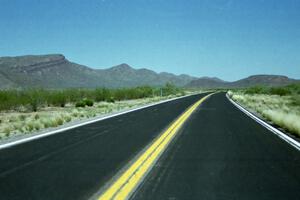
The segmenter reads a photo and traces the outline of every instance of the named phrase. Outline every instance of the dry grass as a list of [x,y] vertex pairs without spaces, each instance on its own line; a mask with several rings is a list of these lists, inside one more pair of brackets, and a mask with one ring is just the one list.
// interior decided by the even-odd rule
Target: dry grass
[[257,94],[245,94],[242,92],[235,92],[229,91],[229,96],[234,100],[245,106],[249,109],[259,114],[263,117],[290,132],[299,136],[300,136],[300,106],[297,101],[298,101],[299,97],[298,95],[293,95],[281,96],[277,95]]
[[181,95],[172,95],[168,96],[148,98],[132,100],[120,101],[116,101],[115,103],[101,102],[97,102],[91,107],[76,108],[74,104],[68,104],[63,107],[47,107],[43,108],[36,112],[29,112],[29,113],[13,111],[0,113],[0,139],[3,139],[17,135],[23,134],[27,134],[47,128],[56,127],[75,120],[89,118],[103,115],[141,106],[156,102],[175,97]]

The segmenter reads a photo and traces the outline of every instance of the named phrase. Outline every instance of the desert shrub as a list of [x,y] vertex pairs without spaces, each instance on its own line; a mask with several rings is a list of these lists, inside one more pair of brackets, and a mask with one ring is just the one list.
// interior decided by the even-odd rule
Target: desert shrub
[[148,86],[139,86],[141,87],[129,88],[117,89],[112,91],[112,95],[116,101],[117,100],[120,101],[120,100],[135,99],[149,97],[153,95],[153,88],[152,88]]
[[103,91],[103,89],[97,88],[96,90],[95,88],[94,95],[94,100],[97,102],[104,101],[105,99]]
[[85,107],[86,103],[85,105],[85,102],[81,101],[79,103],[78,101],[75,105],[75,107]]
[[43,127],[42,123],[38,120],[36,120],[33,124],[35,130],[39,130]]
[[22,98],[24,102],[23,103],[27,102],[31,111],[36,112],[41,105],[45,104],[47,96],[47,91],[40,89],[31,89],[27,91],[25,91],[22,93],[21,94],[21,100]]
[[26,129],[30,132],[34,130],[34,125],[33,121],[32,121],[28,123]]
[[89,106],[89,107],[93,106],[94,103],[93,100],[89,99],[84,99],[80,101],[75,104],[75,107],[82,107]]
[[52,121],[49,119],[44,119],[40,122],[43,124],[44,128],[48,128],[52,126]]
[[63,117],[66,122],[70,122],[72,119],[71,115],[67,115],[63,116]]
[[83,102],[84,104],[90,107],[93,106],[94,103],[93,100],[89,99],[84,99]]
[[24,132],[23,128],[24,126],[24,124],[22,123],[14,123],[13,125],[14,129],[19,131],[20,132]]
[[293,95],[291,98],[291,104],[295,106],[300,106],[300,95]]
[[[129,94],[130,90],[129,92],[129,89],[118,89],[113,92],[113,97],[113,98],[118,101],[126,99],[129,99],[129,96],[133,94]],[[112,98],[112,96],[111,96],[107,98],[108,103],[109,101],[109,99]]]
[[34,117],[35,120],[39,119],[41,117],[37,114],[35,114]]
[[24,114],[18,116],[18,117],[20,121],[25,121],[26,117],[26,115],[22,115]]
[[266,89],[265,87],[261,86],[252,86],[254,87],[250,87],[245,90],[245,94],[260,94],[265,93]]
[[11,109],[16,102],[14,91],[1,91],[0,94],[0,109],[3,110],[7,110]]
[[[0,91],[0,110],[17,110],[21,108],[24,111],[32,111],[36,112],[40,107],[48,105],[64,107],[68,103],[77,103],[78,107],[83,107],[83,103],[78,103],[85,99],[98,102],[102,101],[113,102],[116,100],[121,101],[119,100],[135,99],[149,97],[157,95],[160,96],[161,92],[165,96],[182,92],[183,94],[183,90],[178,88],[168,82],[165,86],[159,88],[155,88],[147,86],[143,86],[131,88],[109,89],[105,88],[89,89],[75,89],[53,90],[37,89],[15,90],[6,90]],[[28,110],[24,110],[25,107]]]
[[72,110],[71,116],[74,117],[78,117],[79,113],[80,112],[76,109]]
[[30,107],[31,105],[31,109],[33,112],[37,112],[38,106],[38,105],[37,101],[33,100],[32,102],[31,100]]
[[4,128],[3,132],[4,132],[6,137],[8,137],[9,136],[11,132],[11,128],[7,126],[7,127]]
[[64,107],[67,102],[67,94],[66,94],[62,91],[54,91],[56,92],[51,92],[49,96],[49,100],[48,100],[51,105],[57,106]]
[[291,84],[287,86],[285,87],[290,90],[291,93],[296,94],[300,94],[300,83],[296,84]]
[[110,97],[107,99],[105,100],[110,103],[114,103],[115,102],[114,97]]
[[82,97],[81,89],[66,89],[61,91],[64,95],[66,99],[66,102],[76,102],[84,97]]
[[62,125],[64,121],[63,120],[61,117],[57,117],[55,120],[57,124],[58,125]]
[[10,118],[9,116],[8,122],[17,122],[18,120],[19,119],[15,116],[11,116]]
[[263,116],[269,119],[274,122],[278,125],[284,128],[293,133],[300,135],[300,126],[299,115],[292,113],[283,112],[282,110],[267,110],[263,111]]
[[163,96],[167,96],[172,94],[176,94],[178,91],[175,85],[171,83],[166,83],[164,87],[162,89]]
[[288,89],[284,87],[272,87],[274,88],[270,88],[270,92],[269,93],[273,95],[276,95],[283,96],[291,94],[291,91]]
[[245,94],[267,94],[283,96],[294,94],[300,94],[300,84],[292,84],[290,85],[278,87],[270,87],[256,86],[247,88],[244,90],[243,90]]

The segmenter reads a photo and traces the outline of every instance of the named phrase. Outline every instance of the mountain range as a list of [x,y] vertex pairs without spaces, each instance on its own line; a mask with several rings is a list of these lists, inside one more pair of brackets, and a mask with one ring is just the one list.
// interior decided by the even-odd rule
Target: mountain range
[[167,72],[157,73],[151,70],[145,68],[139,69],[135,69],[126,64],[122,64],[106,69],[95,69],[69,61],[62,54],[53,54],[49,55],[33,55],[10,57],[0,57],[0,89],[37,87],[48,88],[86,88],[105,87],[109,88],[130,87],[145,85],[156,86],[160,86],[166,83],[172,83],[180,87],[205,88],[243,87],[258,85],[267,85],[272,86],[283,85],[299,81],[284,76],[272,75],[256,75],[233,82],[227,82],[217,78],[203,77],[199,78],[183,74],[181,75],[175,75]]
[[246,78],[231,82],[224,81],[217,78],[210,78],[204,77],[193,80],[184,87],[193,88],[200,88],[198,87],[205,88],[236,88],[249,87],[258,85],[269,86],[281,86],[290,84],[295,83],[300,83],[300,80],[293,79],[286,77],[288,76],[276,75],[253,75]]

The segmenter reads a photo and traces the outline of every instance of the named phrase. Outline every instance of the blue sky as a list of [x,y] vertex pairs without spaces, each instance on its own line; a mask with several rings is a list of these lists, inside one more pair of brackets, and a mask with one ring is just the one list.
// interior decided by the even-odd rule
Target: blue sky
[[159,72],[164,71],[180,74],[184,73],[196,76],[215,76],[227,80],[236,80],[254,74],[281,74],[300,79],[300,0],[162,0],[53,0],[49,1],[35,0],[0,0],[0,56],[13,56],[18,55],[60,53],[64,54],[69,60],[95,68],[105,68],[122,63],[127,63],[134,67],[139,68],[145,67]]

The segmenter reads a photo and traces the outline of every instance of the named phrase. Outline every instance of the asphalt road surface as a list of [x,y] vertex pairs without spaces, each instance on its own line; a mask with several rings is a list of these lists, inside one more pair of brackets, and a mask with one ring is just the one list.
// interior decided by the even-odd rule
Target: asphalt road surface
[[176,139],[158,161],[154,168],[133,195],[131,199],[157,199],[170,200],[185,199],[189,200],[198,199],[235,199],[239,200],[244,199],[268,199],[273,200],[280,199],[284,200],[289,199],[300,199],[300,152],[260,125],[240,111],[227,100],[224,93],[220,93],[212,96],[202,104],[186,123]]
[[[189,200],[200,199],[300,199],[300,152],[283,141],[240,111],[227,100],[224,92],[213,95],[201,104],[186,122],[157,163],[134,193],[131,199],[165,199],[170,200],[185,199]],[[143,149],[161,133],[181,114],[191,105],[205,95],[203,94],[185,98],[151,107],[87,125],[6,149],[0,150],[0,199],[87,199],[96,192]]]
[[87,199],[96,192],[113,176],[136,155],[155,138],[173,121],[191,105],[206,94],[199,94],[201,95],[192,96],[161,104],[91,124],[46,137],[9,148],[0,150],[0,199],[6,200],[15,199],[36,200],[47,199],[52,200],[83,199]]

